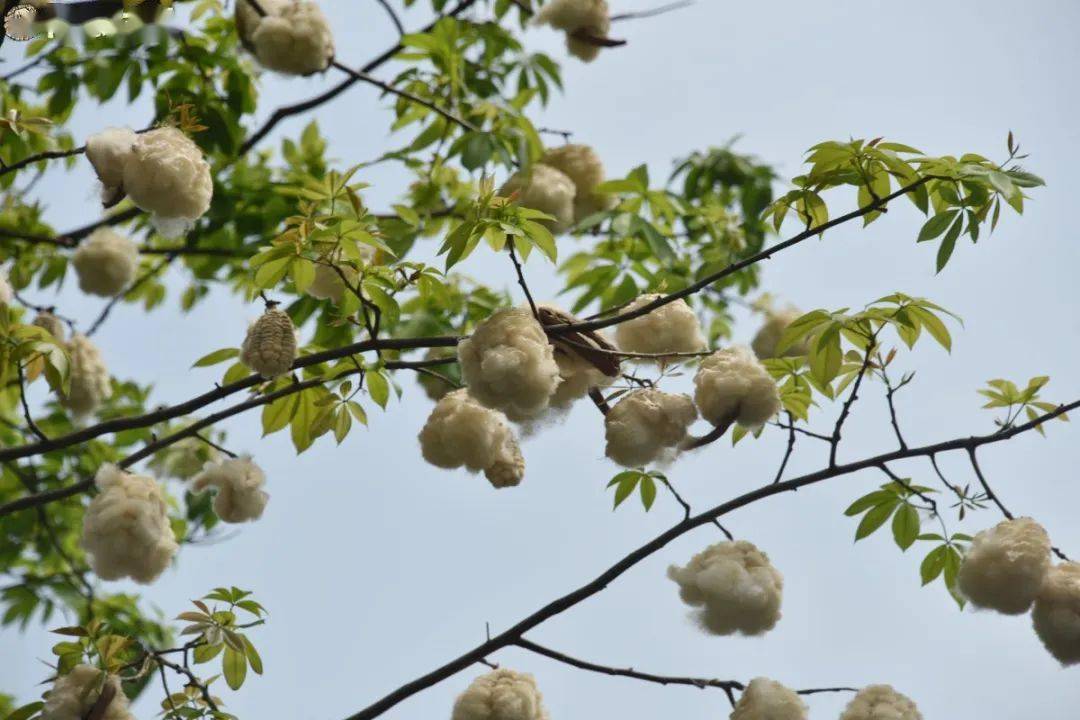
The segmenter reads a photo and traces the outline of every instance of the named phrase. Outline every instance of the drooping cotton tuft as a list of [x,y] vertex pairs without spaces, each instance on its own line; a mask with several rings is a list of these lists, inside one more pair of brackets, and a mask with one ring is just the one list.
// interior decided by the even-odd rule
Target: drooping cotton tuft
[[517,440],[502,413],[483,406],[472,398],[466,390],[461,389],[449,393],[438,401],[419,435],[422,454],[426,461],[438,467],[450,469],[464,467],[473,472],[483,471],[491,484],[498,488],[518,485],[523,478],[525,465]]
[[652,388],[635,390],[624,395],[605,417],[606,456],[625,467],[639,467],[664,458],[673,452],[686,436],[688,428],[698,415],[690,397],[682,394],[670,394]]
[[109,128],[88,138],[86,144],[86,156],[94,168],[102,187],[101,197],[104,205],[110,207],[120,201],[126,193],[124,186],[124,169],[138,137],[134,131],[129,128]]
[[[316,266],[313,280],[307,290],[307,294],[318,299],[329,299],[335,304],[340,304],[347,290],[345,283],[340,274],[333,268],[321,264]],[[349,268],[342,267],[342,271],[350,279],[350,283],[355,284],[356,272]]]
[[1035,631],[1048,651],[1063,665],[1080,664],[1080,563],[1073,561],[1058,564],[1049,570],[1033,606],[1032,615]]
[[839,720],[922,720],[922,716],[913,701],[896,691],[890,685],[871,685],[864,688],[850,701],[841,715]]
[[757,429],[781,410],[781,400],[777,386],[771,375],[750,350],[743,346],[735,346],[714,353],[703,360],[694,379],[695,389],[695,401],[704,419],[716,426],[734,422],[751,429]]
[[[696,314],[684,300],[679,299],[661,306],[642,316],[625,321],[617,326],[615,340],[620,349],[626,352],[663,355],[669,353],[701,352],[707,344]],[[623,314],[632,312],[660,298],[661,294],[645,294],[640,296],[623,310]]]
[[[751,347],[759,358],[764,359],[773,358],[777,356],[776,348],[783,333],[789,325],[804,314],[795,307],[788,307],[778,311],[771,310],[767,312],[765,321],[752,340]],[[807,342],[804,340],[788,348],[781,354],[784,356],[802,356],[808,353]]]
[[290,75],[307,75],[326,70],[334,56],[334,41],[330,23],[317,4],[309,0],[277,0],[260,3],[267,15],[263,18],[244,0],[238,0],[236,10],[237,30],[246,46],[252,49],[260,64],[267,69]]
[[456,700],[452,712],[451,720],[548,720],[549,716],[533,676],[527,673],[519,673],[505,668],[501,668],[475,679]]
[[750,681],[730,715],[730,720],[807,720],[808,708],[796,692],[771,679],[760,677]]
[[693,557],[685,567],[670,566],[667,575],[679,585],[681,599],[688,604],[699,609],[693,615],[705,631],[719,635],[738,633],[749,635],[759,635],[773,628],[780,618],[783,583],[782,575],[770,564],[768,556],[747,540],[715,543]]
[[586,62],[590,62],[598,56],[601,48],[595,44],[574,37],[574,33],[581,32],[597,38],[606,38],[610,28],[610,18],[607,0],[549,0],[534,17],[534,23],[541,25],[546,24],[554,28],[565,32],[568,50],[576,57]]
[[6,268],[0,268],[0,305],[10,305],[14,298],[14,291],[10,283],[8,272]]
[[84,516],[82,544],[88,554],[92,569],[102,580],[114,580],[127,577],[144,584],[152,582],[168,567],[178,548],[166,511],[166,503],[160,486],[152,477],[130,474],[111,464],[103,464],[94,478],[99,494],[89,503]]
[[611,208],[614,200],[612,196],[596,192],[596,187],[604,181],[605,173],[601,159],[591,146],[581,144],[567,144],[560,147],[548,149],[540,163],[554,168],[569,177],[575,186],[574,209],[574,224],[579,223],[588,216]]
[[512,193],[517,193],[516,201],[520,206],[540,211],[552,216],[555,220],[538,220],[556,234],[564,233],[574,223],[574,203],[576,191],[573,180],[562,172],[548,165],[537,163],[530,168],[519,171],[510,177],[497,193],[502,197],[509,197]]
[[[247,0],[237,0],[235,4],[235,20],[239,37],[244,42],[250,44],[253,33],[263,18]],[[269,15],[280,15],[282,7],[290,0],[259,0],[260,7]]]
[[978,607],[992,609],[1005,614],[1022,614],[1030,608],[1049,570],[1051,545],[1049,537],[1041,525],[1029,517],[1003,521],[992,528],[977,533],[962,562],[957,579],[960,593]]
[[221,520],[230,523],[240,523],[260,519],[270,496],[261,488],[265,483],[265,474],[249,457],[230,458],[214,463],[207,463],[203,470],[192,482],[194,492],[201,492],[212,487],[217,489],[213,503],[214,511]]
[[240,360],[248,367],[266,379],[272,379],[288,373],[297,355],[296,331],[291,319],[285,312],[275,307],[270,307],[249,328],[241,348]]
[[41,710],[40,720],[85,720],[90,714],[105,688],[110,688],[112,695],[104,711],[93,716],[99,720],[133,720],[129,707],[129,701],[122,689],[119,677],[115,675],[106,675],[102,669],[86,664],[78,664],[67,674],[56,678],[51,689],[44,694],[44,706]]
[[104,297],[112,297],[124,291],[134,278],[139,265],[139,252],[137,246],[129,239],[109,227],[101,227],[79,245],[72,257],[72,261],[78,278],[80,289],[86,293]]
[[559,369],[560,382],[550,401],[551,406],[558,408],[568,408],[573,402],[586,396],[590,389],[608,387],[615,379],[600,371],[597,367],[570,349],[557,348],[555,350],[555,359]]
[[213,193],[213,184],[209,166],[198,146],[182,131],[174,127],[161,127],[137,136],[129,156],[124,164],[123,181],[124,190],[136,206],[150,213],[157,229],[165,236],[175,236],[204,214],[209,208]]
[[59,342],[63,342],[65,338],[65,325],[57,316],[47,310],[43,310],[38,312],[33,321],[33,325],[43,328],[48,332]]
[[85,335],[75,333],[65,346],[69,357],[69,390],[61,399],[62,404],[78,416],[91,414],[106,400],[111,397],[112,391],[109,373],[98,348]]
[[471,395],[482,404],[501,411],[516,421],[535,417],[546,409],[560,382],[559,369],[546,333],[529,311],[521,308],[511,308],[497,311],[478,325],[472,335],[458,344],[458,355],[463,379]]

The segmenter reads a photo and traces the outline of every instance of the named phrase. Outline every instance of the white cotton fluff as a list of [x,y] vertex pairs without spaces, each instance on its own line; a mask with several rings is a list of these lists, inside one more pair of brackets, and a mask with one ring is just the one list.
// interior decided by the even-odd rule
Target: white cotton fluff
[[[338,271],[331,267],[321,264],[316,266],[313,280],[306,290],[307,294],[317,299],[329,299],[336,305],[341,303],[348,290],[344,281]],[[355,287],[358,275],[356,270],[347,266],[338,266],[353,287]]]
[[502,413],[483,406],[462,389],[448,393],[438,401],[419,435],[422,454],[426,461],[438,467],[450,469],[464,467],[471,472],[482,471],[495,488],[517,486],[523,478],[525,465],[517,440]]
[[842,712],[839,720],[922,720],[922,716],[914,702],[888,685],[879,684],[868,686],[859,691]]
[[[239,37],[245,43],[250,46],[252,35],[263,18],[247,0],[237,0],[235,4],[235,20]],[[290,0],[259,0],[259,6],[270,16],[279,15],[283,7]]]
[[104,205],[110,207],[120,201],[126,193],[124,186],[124,169],[138,137],[134,131],[129,128],[108,128],[103,131],[89,137],[86,143],[86,156],[94,168],[98,178],[102,185],[101,197]]
[[[766,359],[777,357],[776,348],[783,333],[789,325],[804,314],[798,309],[793,307],[788,307],[780,311],[767,311],[765,322],[755,335],[751,343],[751,347],[759,358]],[[782,356],[801,356],[808,354],[808,347],[805,339],[783,351]]]
[[476,678],[456,700],[452,712],[451,720],[548,720],[549,716],[534,678],[531,674],[501,668]]
[[1043,527],[1030,518],[1018,518],[1000,522],[996,526],[976,534],[963,560],[957,577],[959,592],[977,607],[992,609],[1002,613],[1014,615],[1024,613],[1031,607],[1050,567],[1051,541]]
[[245,1],[237,1],[237,26],[240,36],[253,51],[260,64],[267,69],[290,75],[308,75],[327,69],[334,56],[334,40],[329,21],[316,3],[305,0],[287,0],[260,4],[268,14],[263,18]]
[[606,38],[610,28],[610,18],[607,0],[549,0],[535,16],[533,22],[539,25],[546,24],[554,28],[565,32],[568,50],[576,57],[586,62],[590,62],[598,56],[601,48],[594,44],[573,37],[574,32],[583,31],[595,37]]
[[[618,325],[615,337],[616,343],[623,352],[662,355],[669,353],[697,352],[703,350],[707,343],[696,314],[684,300],[680,299],[661,306],[642,316],[625,321]],[[623,310],[623,314],[635,311],[663,296],[659,294],[643,294],[636,299]]]
[[694,379],[695,389],[695,401],[704,419],[716,426],[736,422],[746,428],[757,429],[780,411],[781,401],[776,382],[750,349],[743,346],[734,346],[715,352],[703,360]]
[[780,618],[783,583],[782,575],[771,565],[768,556],[747,540],[716,543],[694,556],[685,567],[669,566],[668,577],[679,585],[681,599],[689,605],[700,608],[693,616],[705,631],[718,635],[729,635],[737,632],[747,635],[759,635],[773,628]]
[[471,395],[482,404],[501,411],[515,421],[536,417],[546,409],[560,382],[559,368],[552,348],[542,327],[529,311],[521,308],[512,308],[497,311],[478,325],[470,336],[458,344],[458,355],[463,379]]
[[562,172],[548,165],[537,163],[530,168],[519,171],[513,175],[503,184],[498,193],[500,197],[507,197],[516,192],[516,201],[520,206],[540,211],[551,216],[555,219],[539,221],[556,234],[564,233],[574,223],[574,203],[576,191],[573,180]]
[[78,416],[91,414],[106,400],[111,397],[112,390],[109,373],[98,348],[85,335],[75,333],[65,346],[69,357],[69,390],[61,399],[62,404]]
[[181,234],[209,209],[213,193],[213,183],[209,166],[200,149],[186,134],[174,127],[163,127],[138,135],[123,168],[123,189],[136,206],[152,214],[152,220],[160,233],[170,238]]
[[6,268],[0,268],[0,305],[10,305],[14,298],[14,291],[10,283],[8,272]]
[[40,720],[85,720],[100,697],[105,687],[112,687],[113,696],[103,713],[94,716],[100,720],[132,720],[133,717],[129,710],[129,701],[122,689],[119,677],[115,675],[106,675],[102,669],[86,664],[78,664],[67,674],[56,678],[51,689],[44,694],[44,706],[41,711]]
[[1080,562],[1065,562],[1050,568],[1033,606],[1032,614],[1034,629],[1048,651],[1063,665],[1080,664]]
[[87,552],[94,572],[103,580],[114,580],[127,577],[144,584],[152,582],[169,566],[178,548],[166,511],[166,503],[160,486],[152,477],[130,474],[111,464],[103,464],[94,478],[99,494],[89,503],[84,516],[82,544]]
[[297,355],[296,329],[287,313],[275,307],[270,307],[249,328],[241,347],[240,360],[248,367],[266,379],[273,379],[289,372]]
[[72,257],[72,263],[77,274],[80,288],[83,292],[104,297],[112,297],[124,291],[134,278],[139,265],[139,252],[137,246],[129,239],[110,228],[102,227],[97,230],[78,246]]
[[559,370],[560,382],[550,400],[550,406],[558,408],[567,408],[577,400],[586,396],[590,389],[608,387],[615,379],[602,372],[594,365],[569,348],[556,347],[554,355]]
[[194,492],[202,492],[212,487],[217,489],[213,503],[214,511],[221,520],[228,523],[240,523],[260,519],[270,496],[262,488],[266,479],[262,470],[249,457],[227,458],[221,462],[207,463],[200,474],[191,482]]
[[606,456],[625,467],[640,467],[658,460],[668,459],[686,436],[688,428],[698,416],[691,397],[681,394],[671,394],[650,388],[635,390],[624,395],[605,417]]
[[575,186],[574,209],[574,224],[579,223],[588,216],[611,208],[615,197],[596,192],[596,187],[604,182],[605,176],[604,168],[600,157],[590,146],[582,144],[567,144],[560,147],[547,150],[541,161],[542,164],[555,168],[571,179]]
[[796,692],[771,679],[760,677],[750,681],[730,715],[730,720],[807,720],[808,707]]
[[63,322],[54,314],[46,310],[38,312],[33,321],[33,325],[43,328],[47,331],[59,342],[63,342],[65,337],[65,327]]

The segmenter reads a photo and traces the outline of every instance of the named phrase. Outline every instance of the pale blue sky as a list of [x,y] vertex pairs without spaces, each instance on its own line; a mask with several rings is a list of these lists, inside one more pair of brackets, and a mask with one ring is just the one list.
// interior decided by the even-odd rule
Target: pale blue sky
[[[963,242],[943,275],[933,274],[933,247],[914,244],[920,217],[904,204],[867,229],[848,226],[775,257],[763,275],[770,290],[804,308],[857,306],[895,290],[929,297],[963,316],[952,355],[929,345],[899,359],[898,368],[919,373],[898,403],[909,442],[922,443],[993,429],[975,391],[988,378],[1051,375],[1047,398],[1066,401],[1080,394],[1075,277],[1080,253],[1070,231],[1080,151],[1075,84],[1079,6],[1072,2],[806,2],[734,3],[704,0],[681,12],[615,27],[630,43],[587,66],[565,56],[559,35],[531,29],[525,42],[563,59],[566,90],[537,121],[595,146],[615,176],[646,160],[657,178],[667,174],[672,158],[743,133],[739,147],[776,164],[785,178],[798,173],[803,150],[820,140],[884,135],[934,153],[976,152],[999,158],[1010,128],[1031,155],[1029,167],[1047,180],[1021,220],[1011,216],[976,248]],[[632,503],[614,514],[604,485],[616,469],[603,458],[601,418],[590,406],[523,443],[529,471],[522,487],[495,493],[483,479],[424,465],[414,438],[431,406],[421,394],[409,393],[338,448],[324,440],[298,458],[284,434],[262,439],[256,414],[228,422],[231,448],[253,452],[268,474],[271,500],[264,518],[221,544],[183,549],[176,566],[144,594],[171,616],[211,586],[229,583],[254,590],[271,612],[270,624],[254,633],[267,673],[224,699],[240,717],[341,718],[482,641],[486,622],[500,630],[596,574],[679,518],[677,506],[663,495],[648,516]],[[1042,650],[1027,619],[957,610],[940,586],[919,589],[915,550],[902,555],[884,534],[853,546],[854,522],[841,514],[847,503],[883,481],[869,471],[759,503],[725,519],[732,531],[768,552],[785,577],[784,619],[764,638],[711,638],[694,629],[663,570],[720,538],[708,527],[687,535],[633,569],[605,592],[533,631],[531,639],[586,659],[659,673],[742,679],[765,674],[794,687],[890,682],[916,700],[927,719],[1071,718],[1080,696],[1077,670],[1063,670]],[[215,348],[237,345],[257,309],[220,292],[189,315],[120,307],[98,338],[116,375],[156,381],[155,402],[174,402],[202,391],[218,378],[213,370],[189,370],[192,360]],[[1037,516],[1063,550],[1080,555],[1076,429],[1056,423],[1045,440],[1033,435],[983,451],[984,468],[1014,512]],[[706,719],[727,716],[724,694],[586,674],[515,650],[490,659],[536,675],[554,720],[595,717]],[[699,510],[771,480],[785,440],[775,429],[734,449],[724,441],[679,461],[668,474]],[[369,159],[385,148],[387,119],[371,88],[359,86],[315,114],[342,164]],[[342,61],[356,65],[386,48],[393,31],[375,0],[325,0]],[[42,632],[0,633],[0,688],[32,699],[53,639]],[[893,446],[878,386],[872,383],[849,425],[842,456],[854,460]],[[63,228],[96,214],[89,170],[82,159],[76,173],[47,177],[37,191],[82,200],[50,211]],[[484,667],[476,667],[416,696],[385,716],[405,720],[447,717],[454,697]],[[85,106],[72,126],[80,136],[111,124],[142,124],[149,111],[112,104],[102,111]],[[266,78],[260,118],[278,104],[312,96],[327,80]],[[381,208],[399,197],[404,177],[378,168],[367,175],[369,204]],[[505,264],[479,253],[463,269],[516,292]],[[63,310],[87,322],[102,304],[67,290]],[[836,717],[848,696],[811,698],[812,718]],[[821,468],[822,449],[804,443],[790,474]],[[542,298],[556,287],[537,257],[526,270]],[[961,456],[943,458],[943,468],[958,483],[973,480]],[[989,510],[963,526],[972,533],[1001,519]],[[916,481],[929,481],[927,465],[897,465]],[[156,713],[157,692],[135,706],[140,718]],[[737,326],[736,339],[747,342],[756,328],[752,319]],[[615,13],[648,7],[651,3],[612,1]],[[305,121],[289,121],[276,136],[296,135]],[[412,12],[410,27],[424,23],[423,12]]]

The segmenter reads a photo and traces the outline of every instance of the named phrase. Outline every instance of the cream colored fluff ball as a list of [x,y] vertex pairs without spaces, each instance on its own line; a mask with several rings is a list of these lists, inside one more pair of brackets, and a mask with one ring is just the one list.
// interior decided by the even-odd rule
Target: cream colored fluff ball
[[694,379],[695,389],[695,401],[703,417],[712,424],[718,426],[726,423],[737,422],[744,427],[755,429],[760,427],[781,410],[781,401],[777,385],[767,370],[747,347],[735,346],[714,353],[703,360]]
[[773,628],[780,619],[783,584],[782,575],[771,565],[768,556],[747,540],[716,543],[694,556],[685,567],[670,566],[667,575],[679,585],[681,599],[688,604],[699,609],[694,617],[706,631],[718,635],[742,634],[759,635]]
[[578,223],[592,214],[610,209],[613,205],[614,197],[596,192],[596,187],[604,182],[605,176],[604,168],[600,157],[590,146],[582,144],[567,144],[560,147],[549,149],[542,158],[541,163],[559,170],[572,180],[575,186],[574,211],[574,224]]
[[238,457],[212,463],[207,463],[200,474],[192,482],[192,487],[195,492],[201,492],[214,487],[216,491],[213,503],[214,511],[221,520],[228,523],[239,523],[256,520],[262,516],[269,496],[262,488],[266,479],[262,470],[249,457]]
[[[803,313],[795,307],[789,307],[782,310],[767,312],[765,321],[752,340],[751,347],[759,358],[766,359],[777,357],[776,348],[783,333],[792,322],[801,317]],[[805,339],[786,349],[781,355],[785,356],[802,356],[808,354],[808,347]]]
[[111,397],[112,390],[109,373],[98,348],[83,334],[75,334],[65,346],[69,357],[69,390],[61,399],[62,404],[78,416],[91,414],[106,400]]
[[1032,615],[1035,631],[1048,651],[1063,665],[1072,665],[1080,663],[1080,562],[1065,562],[1052,567],[1048,573],[1033,606]]
[[99,493],[88,505],[84,517],[82,544],[89,556],[91,566],[96,574],[104,580],[114,580],[127,577],[144,584],[152,582],[168,567],[178,548],[166,511],[166,503],[160,486],[152,477],[130,474],[111,464],[103,464],[94,478]]
[[153,219],[159,231],[168,236],[173,236],[186,229],[209,209],[213,193],[213,184],[209,166],[198,146],[180,130],[174,127],[161,127],[137,136],[128,159],[124,164],[123,185],[125,191],[136,206],[153,214]]
[[[703,351],[707,343],[696,314],[684,300],[680,299],[661,306],[642,316],[625,321],[617,326],[615,338],[619,348],[625,352],[661,355],[669,353],[682,353]],[[662,297],[660,294],[645,294],[640,296],[624,309],[623,314],[632,312]]]
[[104,297],[112,297],[124,291],[135,277],[139,262],[139,252],[137,246],[130,240],[110,228],[102,227],[97,230],[79,245],[72,257],[72,263],[77,274],[80,288],[83,292]]
[[1003,521],[995,526],[976,535],[962,562],[957,579],[959,591],[977,607],[993,609],[1006,614],[1022,614],[1031,607],[1050,567],[1051,541],[1043,527],[1029,517]]
[[760,677],[750,681],[730,715],[730,720],[807,720],[808,707],[796,692],[771,679]]
[[[247,0],[236,0],[235,7],[235,18],[238,34],[243,42],[250,44],[253,33],[263,18]],[[269,15],[280,15],[282,7],[290,0],[260,0],[258,5]]]
[[559,371],[560,381],[550,401],[551,406],[558,408],[568,408],[573,402],[586,396],[591,389],[608,387],[615,380],[598,369],[571,349],[555,348],[555,358]]
[[896,691],[890,685],[871,685],[862,689],[849,703],[841,715],[839,720],[922,720],[922,716],[913,701]]
[[295,327],[287,313],[275,307],[270,307],[250,326],[241,347],[240,359],[246,366],[266,379],[272,379],[288,373],[297,356],[298,351]]
[[102,202],[108,207],[113,205],[125,196],[124,181],[124,168],[131,154],[138,136],[129,128],[110,128],[89,137],[86,143],[86,155],[93,167],[102,186]]
[[476,678],[456,700],[452,712],[451,720],[548,720],[549,716],[543,704],[542,696],[532,675],[502,668]]
[[523,478],[525,465],[517,440],[502,413],[483,406],[462,389],[448,393],[436,404],[419,435],[422,454],[426,461],[438,467],[450,469],[464,467],[471,472],[483,471],[491,484],[498,488],[518,485]]
[[289,0],[264,4],[267,16],[261,17],[243,1],[237,2],[237,22],[239,34],[253,49],[255,55],[262,67],[285,74],[296,75],[307,75],[327,69],[334,56],[334,41],[330,23],[317,4],[308,0]]
[[622,397],[619,401],[605,416],[606,456],[625,467],[640,467],[660,459],[673,452],[686,436],[688,428],[698,416],[692,401],[687,395],[671,394],[650,388],[631,391]]
[[104,688],[110,687],[114,693],[103,713],[94,716],[100,720],[132,720],[127,696],[123,692],[119,678],[115,675],[105,675],[104,671],[96,667],[84,664],[78,664],[68,674],[56,678],[52,687],[44,696],[44,706],[41,711],[40,720],[85,720],[99,699]]
[[57,316],[47,310],[43,310],[36,315],[33,321],[34,325],[42,328],[49,332],[58,342],[63,342],[65,338],[65,325]]
[[8,272],[6,268],[0,268],[0,305],[11,305],[14,298],[14,291],[10,283]]
[[589,63],[598,56],[601,48],[596,45],[573,37],[573,32],[582,31],[596,37],[606,37],[610,29],[610,16],[607,0],[549,0],[534,17],[534,23],[541,25],[546,24],[554,28],[565,32],[568,50],[576,57]]
[[458,343],[458,355],[463,379],[471,395],[482,404],[501,411],[515,421],[536,417],[546,409],[560,382],[559,369],[554,357],[553,349],[542,327],[527,309],[511,308],[497,311],[478,325],[470,337]]
[[573,180],[561,171],[542,163],[538,163],[529,168],[518,172],[511,176],[498,192],[501,197],[507,197],[516,192],[516,202],[521,206],[540,211],[554,217],[554,220],[539,221],[556,234],[564,233],[574,223],[574,202],[576,191]]

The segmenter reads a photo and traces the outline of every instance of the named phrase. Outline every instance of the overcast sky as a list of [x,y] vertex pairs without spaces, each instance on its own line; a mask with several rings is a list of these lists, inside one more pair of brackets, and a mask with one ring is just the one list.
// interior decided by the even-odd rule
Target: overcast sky
[[[936,154],[976,152],[999,159],[1010,128],[1030,154],[1029,168],[1046,179],[1022,218],[1006,217],[993,237],[960,246],[945,273],[934,276],[934,245],[914,243],[921,219],[905,202],[865,231],[853,223],[777,256],[764,269],[767,289],[805,309],[858,306],[894,291],[929,297],[964,317],[951,355],[931,344],[898,358],[897,369],[918,373],[899,400],[901,422],[913,445],[993,430],[976,390],[988,378],[1051,375],[1046,399],[1063,402],[1080,396],[1076,271],[1080,255],[1073,231],[1080,128],[1074,73],[1080,62],[1075,36],[1080,10],[1075,2],[725,2],[703,0],[675,14],[618,25],[613,33],[630,41],[586,66],[565,55],[559,35],[530,29],[524,41],[563,60],[566,90],[537,120],[595,146],[615,177],[645,160],[657,178],[666,176],[674,158],[742,134],[738,147],[777,165],[783,178],[798,174],[803,150],[822,140],[885,136]],[[227,423],[232,449],[252,452],[269,477],[270,502],[265,517],[222,544],[184,548],[174,568],[143,594],[170,617],[214,585],[233,584],[252,590],[271,612],[270,623],[252,633],[267,667],[237,694],[221,688],[228,708],[242,717],[338,720],[483,641],[487,622],[495,633],[587,580],[680,518],[678,506],[664,495],[647,516],[635,502],[612,514],[605,484],[617,469],[603,457],[603,425],[594,408],[579,406],[565,422],[523,441],[528,470],[522,487],[496,492],[482,478],[434,469],[421,461],[415,437],[431,406],[404,375],[406,397],[338,447],[325,440],[298,458],[284,433],[261,440],[257,413]],[[841,515],[847,504],[884,480],[869,471],[768,500],[725,518],[733,532],[765,549],[786,579],[782,621],[763,638],[707,637],[693,626],[664,570],[721,538],[714,527],[691,532],[633,569],[599,595],[534,630],[531,639],[585,659],[658,673],[746,680],[764,674],[795,688],[887,682],[914,698],[928,719],[1073,718],[1080,694],[1079,670],[1063,670],[1041,647],[1026,618],[958,610],[939,584],[920,589],[917,569],[925,548],[900,553],[886,533],[853,545],[854,521]],[[211,387],[221,369],[188,370],[193,360],[216,348],[236,345],[259,308],[219,292],[187,316],[165,308],[146,318],[136,307],[119,307],[97,339],[114,374],[156,384],[154,402],[175,403]],[[984,469],[1012,510],[1037,517],[1062,549],[1080,556],[1076,429],[1055,422],[1046,440],[1032,434],[982,452]],[[730,712],[722,692],[660,686],[584,673],[526,653],[505,650],[490,659],[536,675],[552,718],[718,718]],[[786,438],[774,428],[756,442],[717,443],[674,464],[668,474],[696,508],[703,509],[772,480]],[[359,85],[315,114],[341,165],[369,159],[386,147],[388,116],[371,88]],[[324,0],[342,61],[358,66],[392,42],[392,28],[375,0]],[[0,687],[26,702],[37,696],[54,636],[0,632]],[[849,425],[841,457],[854,460],[894,448],[878,385],[871,382]],[[58,227],[76,226],[97,213],[88,165],[64,177],[56,167],[37,192],[66,199],[49,210]],[[403,720],[448,717],[454,697],[485,668],[476,666],[412,698],[386,715]],[[115,123],[141,126],[149,110],[112,103],[102,110],[84,104],[72,126],[78,137]],[[279,79],[264,79],[260,118],[280,104],[311,96],[335,78]],[[399,198],[404,177],[378,168],[357,178],[374,184],[365,197],[378,209]],[[479,251],[462,269],[517,293],[505,265]],[[87,323],[102,304],[68,289],[60,307]],[[788,476],[821,468],[823,449],[802,442]],[[812,697],[811,717],[834,718],[850,696]],[[557,287],[537,256],[526,269],[544,298]],[[957,483],[974,481],[962,456],[942,457],[944,471]],[[989,510],[954,528],[973,533],[1001,519]],[[916,482],[932,483],[925,463],[896,466]],[[158,712],[156,688],[135,706],[139,718]],[[612,0],[614,13],[650,7],[649,2]],[[306,119],[282,123],[274,137],[297,135]],[[757,327],[751,318],[736,328],[736,340],[748,342]],[[423,25],[424,12],[411,12],[410,27]],[[826,406],[816,416],[827,424],[834,408]]]

